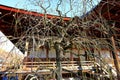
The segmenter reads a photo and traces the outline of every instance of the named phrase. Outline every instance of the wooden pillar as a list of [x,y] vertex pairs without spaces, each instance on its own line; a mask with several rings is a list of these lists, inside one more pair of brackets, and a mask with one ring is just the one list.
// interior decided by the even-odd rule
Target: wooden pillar
[[92,55],[91,59],[92,58],[91,60],[95,61],[95,57],[94,48],[91,48],[90,51]]
[[24,53],[25,57],[28,55],[28,48],[29,42],[26,42],[25,45],[25,55]]
[[116,49],[114,37],[112,35],[111,39],[112,45],[113,46],[112,53],[113,58],[115,67],[117,72],[117,76],[118,80],[120,80],[120,71],[118,58],[117,53],[117,49]]
[[59,45],[60,47],[59,43],[56,42],[54,48],[55,46],[56,56],[56,62],[57,72],[56,76],[57,80],[62,80],[62,70],[61,59]]
[[80,54],[80,50],[78,48],[78,65],[79,67],[78,74],[81,80],[83,78],[82,69],[81,61]]
[[73,66],[74,61],[73,63],[74,60],[72,51],[73,49],[71,47],[70,52],[70,63],[73,65],[71,65],[73,68],[74,64]]
[[74,57],[73,59],[73,52],[72,54],[73,48],[72,46],[70,49],[70,61],[73,61]]
[[87,51],[85,49],[85,61],[89,61],[89,56]]
[[73,61],[73,55],[71,51],[70,56],[70,61]]
[[49,55],[49,50],[50,49],[46,48],[46,61],[48,61]]
[[101,59],[102,55],[101,57],[101,52],[98,50],[97,49],[99,57],[98,61],[100,65],[100,66],[102,70],[102,65],[103,67]]

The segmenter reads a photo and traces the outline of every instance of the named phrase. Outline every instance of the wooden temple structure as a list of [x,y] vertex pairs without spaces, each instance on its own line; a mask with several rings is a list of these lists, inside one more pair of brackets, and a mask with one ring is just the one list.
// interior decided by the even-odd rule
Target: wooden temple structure
[[[114,29],[115,33],[116,34],[112,34],[112,32],[105,34],[104,31],[102,32],[99,31],[98,28],[100,24],[97,24],[90,26],[90,28],[86,31],[88,35],[89,36],[93,38],[95,37],[100,38],[105,38],[107,34],[108,35],[109,35],[111,41],[109,42],[111,43],[113,47],[113,51],[108,49],[104,46],[103,47],[100,51],[94,50],[94,52],[92,46],[90,51],[96,54],[103,56],[103,57],[106,61],[108,63],[111,65],[112,65],[114,75],[116,76],[116,74],[120,79],[120,75],[117,75],[120,71],[120,47],[119,43],[120,35],[120,1],[118,0],[101,0],[101,1],[95,8],[85,15],[84,16],[82,19],[78,19],[79,17],[72,18],[68,17],[62,17],[63,22],[68,23],[72,20],[78,20],[78,22],[82,20],[85,21],[89,20],[90,21],[94,21],[99,19],[102,20],[102,19],[106,21],[112,28],[110,29]],[[55,70],[56,69],[56,65],[58,65],[56,61],[57,60],[56,58],[57,56],[54,49],[51,49],[50,51],[45,47],[44,46],[40,47],[40,51],[38,52],[32,52],[32,54],[30,54],[27,50],[28,48],[32,49],[30,48],[32,47],[28,47],[29,42],[28,44],[27,41],[24,45],[24,49],[19,46],[16,47],[19,47],[24,56],[24,59],[22,59],[22,63],[21,63],[16,67],[11,66],[6,64],[3,65],[2,61],[1,63],[2,65],[0,69],[1,75],[3,75],[3,73],[7,73],[10,76],[15,76],[17,72],[18,75],[19,73],[19,80],[21,80],[29,76],[34,76],[32,75],[26,75],[32,73],[36,74],[36,72],[38,72],[40,76],[41,74],[45,76],[49,79],[54,77],[55,79],[56,75]],[[24,38],[21,36],[25,36],[25,32],[27,29],[22,27],[18,27],[18,26],[23,25],[28,26],[29,18],[30,20],[29,16],[35,17],[35,20],[41,20],[42,17],[44,17],[48,19],[53,20],[53,22],[59,20],[61,17],[59,16],[47,14],[43,14],[35,12],[28,11],[26,10],[9,7],[4,5],[0,5],[0,31],[6,36],[7,36],[10,41],[15,44],[21,40],[20,38]],[[75,78],[77,72],[78,73],[81,75],[81,68],[82,70],[82,72],[91,74],[94,73],[93,67],[100,67],[100,63],[99,65],[97,61],[96,63],[95,60],[96,58],[87,59],[89,58],[84,55],[87,55],[85,50],[81,50],[80,52],[75,47],[71,50],[76,53],[80,53],[81,56],[80,58],[73,55],[69,53],[63,56],[67,58],[66,59],[62,59],[61,61],[63,71],[62,72],[62,76],[66,78],[67,77],[74,76]],[[105,77],[109,74],[105,69],[101,69],[105,72],[103,75],[107,75]],[[70,29],[69,34],[72,34],[75,29]],[[56,34],[55,30],[53,29],[54,34],[50,34],[56,37],[55,33]],[[81,65],[78,65],[80,59],[82,59],[81,64]],[[34,20],[32,21],[33,26],[35,26]],[[53,74],[51,76],[47,77],[49,74]],[[10,73],[15,72],[15,74],[12,74]],[[22,39],[25,40],[26,42],[26,39]],[[77,34],[77,33],[78,32],[74,33]],[[82,66],[82,69],[81,67],[79,66]]]

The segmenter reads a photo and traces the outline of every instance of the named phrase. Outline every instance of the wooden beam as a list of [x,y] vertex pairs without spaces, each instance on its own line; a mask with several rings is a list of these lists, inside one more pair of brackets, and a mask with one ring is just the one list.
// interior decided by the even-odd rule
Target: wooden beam
[[115,44],[115,41],[113,36],[112,35],[111,40],[113,48],[112,53],[113,58],[115,67],[117,72],[117,76],[118,80],[120,80],[120,70],[118,58],[117,51]]

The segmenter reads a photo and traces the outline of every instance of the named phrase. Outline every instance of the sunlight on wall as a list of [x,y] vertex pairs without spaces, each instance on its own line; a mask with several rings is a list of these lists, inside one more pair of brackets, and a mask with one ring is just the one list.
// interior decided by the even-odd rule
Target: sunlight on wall
[[[24,58],[24,57],[23,53],[11,42],[0,30],[0,58],[10,58],[8,57],[15,58],[16,57],[17,58],[18,57],[22,59]],[[15,54],[16,54],[16,55],[15,56]]]

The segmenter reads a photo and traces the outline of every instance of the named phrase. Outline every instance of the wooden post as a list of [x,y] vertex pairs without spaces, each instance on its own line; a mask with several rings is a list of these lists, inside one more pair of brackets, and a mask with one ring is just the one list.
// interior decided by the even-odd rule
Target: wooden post
[[28,55],[28,48],[29,42],[26,42],[25,47],[25,55],[24,53],[25,57]]
[[70,61],[72,65],[72,67],[74,67],[73,63],[73,59],[74,61],[72,50],[73,52],[73,46],[70,50]]
[[117,72],[117,76],[118,80],[120,80],[120,71],[118,59],[116,46],[115,45],[114,37],[112,35],[111,39],[113,48],[112,50],[112,54],[114,62],[115,67]]
[[73,55],[71,51],[70,56],[70,60],[73,61]]
[[49,55],[49,50],[50,49],[46,48],[46,61],[48,61]]
[[[27,62],[28,60],[28,52],[29,42],[26,41],[25,46],[25,50],[24,57],[24,61],[22,62]],[[22,66],[19,68],[26,68],[27,63],[25,63],[25,67],[22,63]]]
[[78,48],[78,65],[79,67],[78,74],[81,80],[82,80],[83,77],[82,70],[81,60],[80,55],[80,50]]
[[61,62],[61,58],[60,53],[59,44],[57,43],[55,43],[56,56],[56,62],[57,72],[56,76],[57,80],[62,80],[62,73]]
[[89,56],[87,51],[85,49],[85,61],[89,61]]

